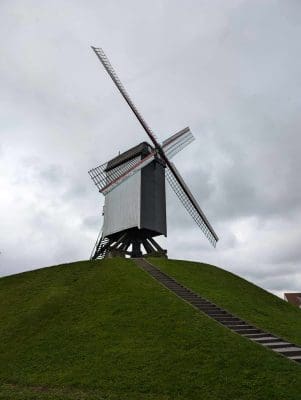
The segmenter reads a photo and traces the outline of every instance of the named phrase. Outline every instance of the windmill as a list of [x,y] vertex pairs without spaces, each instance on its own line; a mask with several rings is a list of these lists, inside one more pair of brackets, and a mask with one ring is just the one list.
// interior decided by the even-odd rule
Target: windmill
[[142,126],[152,143],[143,142],[101,165],[89,171],[90,176],[99,190],[105,197],[103,213],[104,218],[102,230],[99,234],[90,258],[94,259],[118,255],[122,256],[141,257],[144,250],[145,254],[166,256],[166,251],[153,238],[157,236],[167,235],[166,214],[165,178],[188,212],[214,247],[218,240],[217,236],[205,215],[175,166],[170,160],[173,156],[194,140],[192,133],[188,127],[178,132],[160,144],[152,131],[135,106],[102,49],[91,46],[96,55]]

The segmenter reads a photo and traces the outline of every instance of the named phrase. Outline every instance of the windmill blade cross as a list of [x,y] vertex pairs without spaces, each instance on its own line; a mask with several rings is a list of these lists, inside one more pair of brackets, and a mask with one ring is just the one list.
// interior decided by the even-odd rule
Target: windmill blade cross
[[[179,173],[173,163],[169,161],[169,157],[171,157],[194,139],[188,127],[163,142],[163,147],[159,144],[154,134],[130,98],[127,92],[102,49],[91,46],[91,47],[109,75],[125,100],[133,112],[151,140],[155,147],[155,152],[162,160],[166,167],[166,176],[169,183],[187,210],[200,227],[211,243],[215,246],[218,238],[212,227],[195,199]],[[147,164],[148,160],[152,161],[155,156],[150,154],[148,158],[140,161],[139,165],[131,166],[129,170],[123,174],[118,173],[118,177],[103,187],[99,190],[104,194],[111,190],[125,179],[133,174]],[[97,175],[90,174],[96,185],[100,185],[99,180],[103,182],[104,174],[100,179],[99,175],[105,171],[98,171]]]

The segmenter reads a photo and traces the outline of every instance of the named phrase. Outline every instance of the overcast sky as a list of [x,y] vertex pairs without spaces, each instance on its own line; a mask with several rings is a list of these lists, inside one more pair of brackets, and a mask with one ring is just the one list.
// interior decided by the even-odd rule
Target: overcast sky
[[90,44],[104,49],[138,108],[161,141],[189,124],[196,140],[175,157],[174,161],[220,237],[217,248],[213,249],[173,194],[168,191],[168,238],[161,241],[168,249],[170,257],[213,263],[236,273],[279,295],[284,291],[301,291],[301,182],[300,178],[301,68],[301,2],[297,0],[186,0],[134,1],[0,0],[0,83],[0,276],[31,269],[88,258],[102,223],[100,214],[103,200],[86,172],[139,142],[146,140],[146,136],[91,50]]

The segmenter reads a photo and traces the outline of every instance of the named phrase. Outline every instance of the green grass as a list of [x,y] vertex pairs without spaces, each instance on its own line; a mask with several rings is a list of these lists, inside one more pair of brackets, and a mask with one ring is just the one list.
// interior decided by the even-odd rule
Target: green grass
[[186,286],[229,311],[263,329],[267,330],[284,338],[294,343],[301,345],[301,310],[253,284],[233,274],[215,266],[193,262],[176,260],[152,259],[151,262]]
[[[101,261],[73,263],[29,272],[0,279],[0,400],[57,400],[61,399],[96,400],[195,400],[296,399],[300,397],[301,387],[301,367],[263,348],[232,333],[179,299],[160,285],[130,260],[114,259]],[[187,268],[181,262],[156,260],[164,268],[184,280],[190,279],[186,269],[202,269],[202,265],[187,263]],[[202,279],[200,272],[195,272],[194,283]],[[255,294],[262,293],[261,289],[254,287]],[[225,272],[229,279],[238,279]],[[235,281],[232,286],[235,293]]]

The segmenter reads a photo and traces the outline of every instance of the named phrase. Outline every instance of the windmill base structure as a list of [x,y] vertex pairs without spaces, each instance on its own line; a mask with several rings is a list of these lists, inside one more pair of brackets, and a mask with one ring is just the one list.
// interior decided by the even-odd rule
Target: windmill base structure
[[163,257],[167,258],[167,250],[162,249],[161,247],[150,234],[148,230],[133,228],[124,232],[113,235],[109,238],[100,237],[95,246],[91,255],[91,259],[97,259],[117,257],[127,257],[138,258],[147,256],[158,257]]
[[167,251],[161,248],[154,238],[163,235],[167,237],[165,179],[169,184],[183,205],[191,216],[214,247],[219,239],[179,172],[170,159],[195,139],[188,127],[181,130],[164,141],[161,145],[132,101],[102,49],[91,47],[150,139],[152,144],[142,142],[107,162],[89,171],[90,176],[100,192],[105,196],[103,215],[103,226],[91,255],[91,259],[119,256],[140,257],[146,255],[167,257]]

